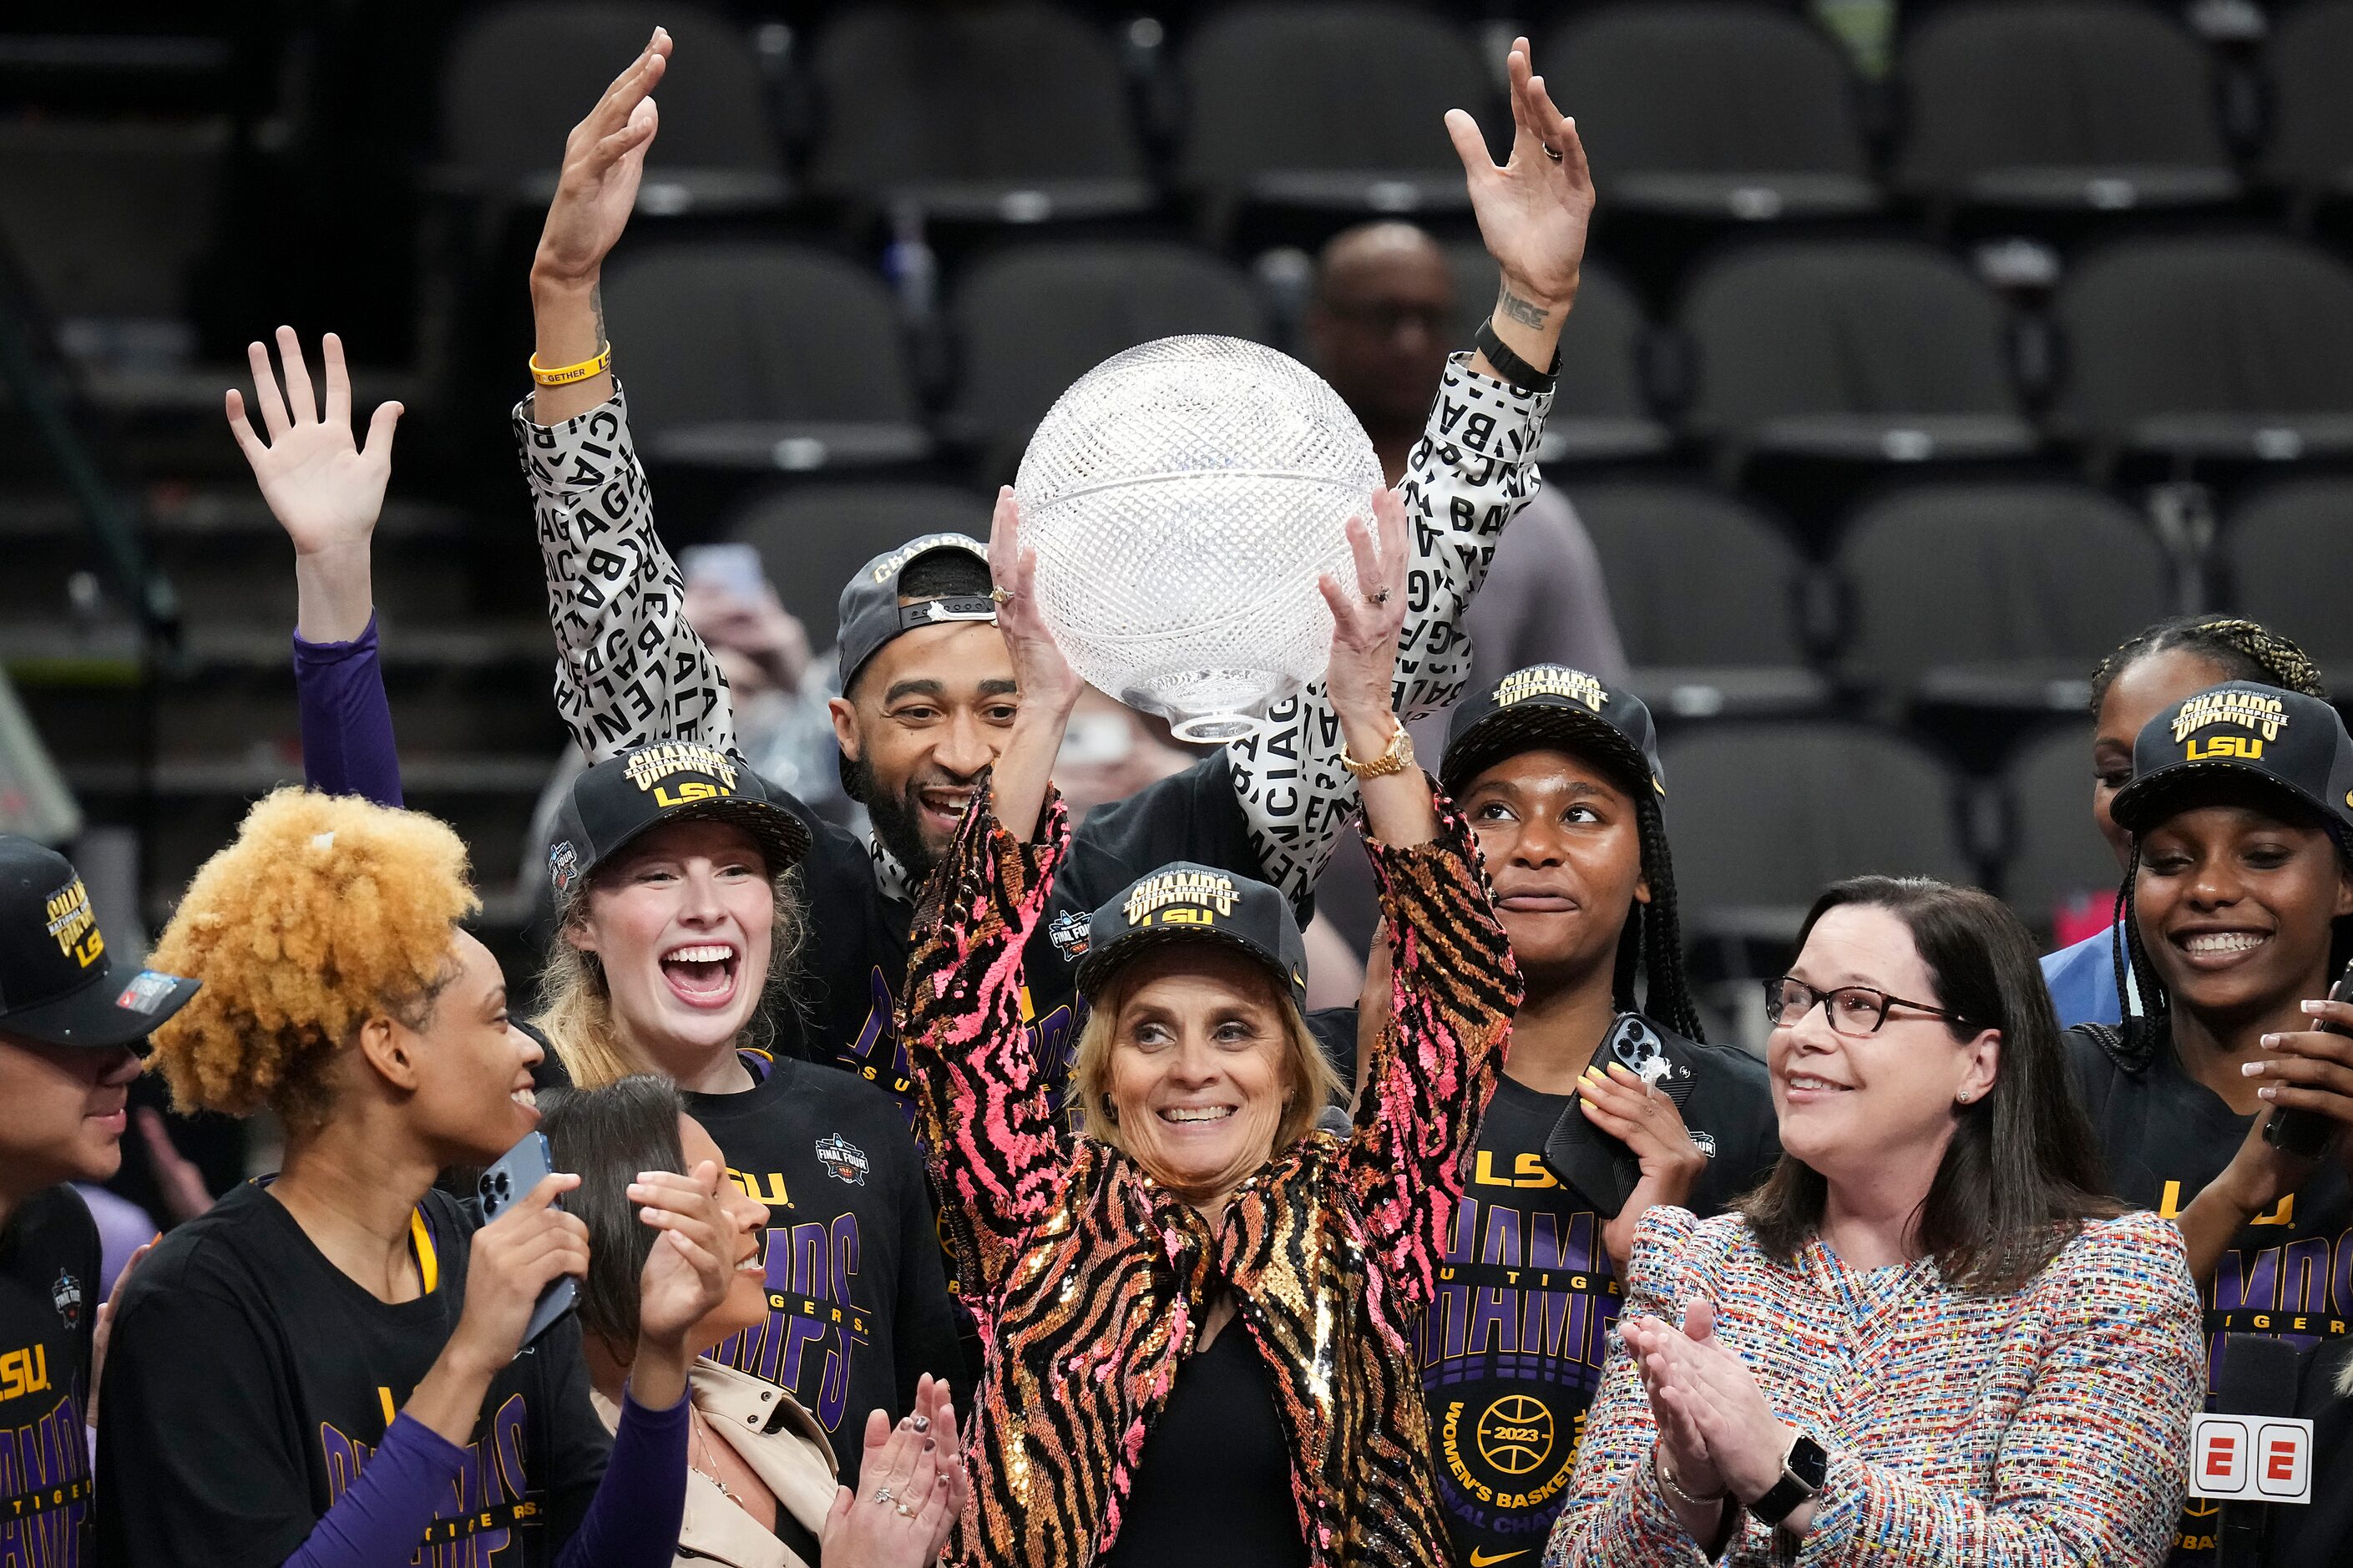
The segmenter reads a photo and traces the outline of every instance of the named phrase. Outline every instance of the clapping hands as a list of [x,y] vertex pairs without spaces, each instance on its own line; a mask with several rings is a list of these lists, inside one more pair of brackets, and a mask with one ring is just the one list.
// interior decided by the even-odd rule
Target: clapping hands
[[968,1489],[952,1401],[945,1382],[925,1373],[919,1382],[914,1413],[892,1427],[881,1409],[869,1414],[859,1494],[839,1487],[823,1530],[821,1550],[826,1568],[919,1568],[935,1563],[960,1513]]
[[1659,1460],[1683,1492],[1700,1498],[1725,1492],[1745,1502],[1760,1497],[1778,1483],[1793,1434],[1769,1405],[1744,1360],[1716,1338],[1714,1304],[1702,1298],[1687,1307],[1679,1327],[1646,1314],[1622,1321],[1620,1331],[1641,1373],[1658,1431]]

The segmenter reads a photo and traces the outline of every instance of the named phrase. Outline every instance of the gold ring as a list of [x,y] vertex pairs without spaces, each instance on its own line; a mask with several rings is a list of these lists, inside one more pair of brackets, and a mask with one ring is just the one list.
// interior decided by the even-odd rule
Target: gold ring
[[895,1505],[897,1513],[903,1518],[911,1518],[914,1517],[916,1510],[903,1502],[900,1502]]
[[1543,151],[1549,160],[1556,163],[1563,162],[1563,153],[1548,144],[1541,144]]
[[1011,601],[1015,596],[1012,592],[1001,586],[992,585],[989,595],[993,603],[1001,605]]

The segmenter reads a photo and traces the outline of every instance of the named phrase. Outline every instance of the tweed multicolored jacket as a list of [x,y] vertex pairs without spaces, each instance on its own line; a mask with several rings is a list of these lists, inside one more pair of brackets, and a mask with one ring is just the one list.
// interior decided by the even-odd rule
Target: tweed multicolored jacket
[[1239,1321],[1267,1363],[1293,1453],[1293,1483],[1302,1532],[1315,1565],[1435,1568],[1449,1562],[1447,1530],[1437,1506],[1409,1321],[1430,1301],[1463,1172],[1522,993],[1468,828],[1441,801],[1438,840],[1407,850],[1369,844],[1393,942],[1395,1003],[1348,1138],[1319,1131],[1276,1153],[1234,1196],[1218,1230],[1119,1150],[1067,1131],[1022,1035],[1020,962],[1068,836],[1064,810],[1052,802],[1036,844],[1018,844],[990,819],[981,797],[921,908],[902,1027],[922,1087],[923,1116],[965,1289],[988,1350],[971,1443],[972,1489],[949,1558],[991,1568],[1081,1568],[1116,1540],[1134,1468],[1211,1301],[1230,1288]]

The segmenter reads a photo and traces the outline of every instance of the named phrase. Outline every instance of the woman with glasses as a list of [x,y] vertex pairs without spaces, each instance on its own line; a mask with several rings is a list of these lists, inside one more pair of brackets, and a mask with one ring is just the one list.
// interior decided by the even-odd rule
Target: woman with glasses
[[1784,1155],[1771,1177],[1733,1213],[1704,1222],[1671,1206],[1651,1209],[1636,1230],[1620,1347],[1610,1356],[1546,1562],[1554,1565],[1804,1562],[1809,1563],[2155,1564],[2170,1546],[2190,1425],[2204,1385],[2197,1308],[2179,1231],[2099,1196],[2089,1131],[2070,1095],[2063,1043],[2027,931],[1989,895],[1924,880],[1863,878],[1832,886],[1810,911],[1791,973],[1767,985],[1770,1077]]

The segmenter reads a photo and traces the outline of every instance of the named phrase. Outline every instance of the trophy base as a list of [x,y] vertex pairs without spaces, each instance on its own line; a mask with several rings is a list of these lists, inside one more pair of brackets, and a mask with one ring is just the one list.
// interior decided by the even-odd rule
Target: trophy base
[[1272,670],[1218,669],[1146,674],[1120,689],[1121,701],[1169,719],[1174,738],[1188,745],[1216,745],[1247,738],[1266,728],[1265,713],[1271,702],[1296,690],[1299,683]]

